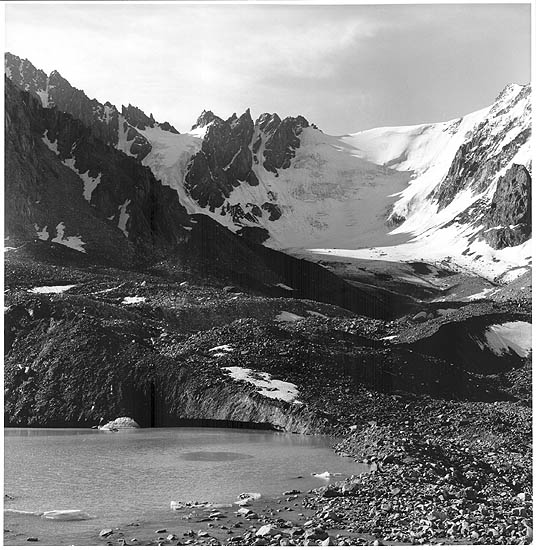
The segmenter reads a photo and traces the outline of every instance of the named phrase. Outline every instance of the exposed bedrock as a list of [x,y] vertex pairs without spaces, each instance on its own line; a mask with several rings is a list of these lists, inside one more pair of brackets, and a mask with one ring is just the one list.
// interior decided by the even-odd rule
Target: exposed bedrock
[[487,229],[483,233],[484,237],[494,248],[499,249],[512,246],[516,246],[526,241],[531,236],[531,175],[523,165],[515,164],[499,179],[495,193],[488,211],[485,216],[484,221]]

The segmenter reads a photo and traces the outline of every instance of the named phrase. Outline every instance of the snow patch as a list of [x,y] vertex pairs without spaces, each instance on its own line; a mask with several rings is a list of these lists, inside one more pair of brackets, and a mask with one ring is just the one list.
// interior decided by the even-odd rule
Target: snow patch
[[497,290],[492,288],[489,288],[485,289],[479,293],[468,296],[465,299],[469,301],[479,300],[485,298],[490,294],[496,291]]
[[28,292],[39,294],[57,294],[62,293],[76,286],[75,283],[71,285],[45,286],[39,287],[35,287],[29,290]]
[[137,156],[133,154],[130,151],[131,146],[134,141],[134,139],[127,141],[127,133],[129,129],[130,125],[126,121],[123,115],[119,114],[118,117],[118,138],[117,149],[121,151],[127,155],[133,157]]
[[240,367],[224,367],[232,379],[251,383],[258,388],[257,392],[262,395],[269,398],[282,400],[291,403],[297,403],[298,391],[294,384],[271,378],[270,374]]
[[43,109],[44,108],[48,108],[49,106],[49,100],[48,91],[46,90],[40,90],[35,93],[39,96],[39,97],[41,101]]
[[126,228],[127,223],[130,216],[127,212],[127,208],[132,201],[128,198],[123,204],[118,207],[120,211],[119,219],[118,223],[118,227],[124,234],[128,238],[129,234]]
[[230,345],[224,344],[226,345],[222,345],[214,347],[209,350],[209,352],[222,351],[226,352],[230,352],[234,351],[234,347],[233,349]]
[[122,303],[123,304],[128,305],[133,304],[142,303],[146,301],[146,297],[134,296],[128,296],[123,298]]
[[86,201],[90,202],[91,198],[93,192],[100,183],[102,174],[100,173],[95,177],[89,177],[89,169],[84,173],[80,173],[75,166],[75,162],[76,162],[74,158],[69,158],[62,161],[63,164],[72,170],[75,174],[79,176],[82,181],[84,185],[83,195]]
[[283,310],[280,314],[275,317],[276,322],[277,321],[288,322],[295,322],[305,318],[303,317],[298,315],[290,312],[284,311]]
[[311,310],[306,310],[309,315],[319,317],[324,319],[328,319],[329,317],[321,313]]
[[47,230],[47,226],[44,226],[41,230],[37,224],[34,224],[34,227],[36,231],[37,235],[40,240],[47,241],[49,238],[49,234]]
[[487,344],[495,354],[500,356],[507,352],[512,351],[520,357],[524,358],[528,356],[532,349],[532,327],[531,323],[520,321],[515,321],[497,325],[493,325],[488,328],[485,334]]
[[42,139],[43,143],[53,152],[56,154],[59,154],[59,152],[57,144],[57,139],[53,142],[49,139],[48,134],[48,129],[43,135],[41,139]]
[[81,236],[73,236],[65,237],[65,224],[61,221],[56,227],[56,237],[52,239],[52,241],[67,247],[78,251],[84,253],[86,253],[84,246],[86,243],[82,241]]
[[295,289],[289,286],[282,283],[276,283],[275,287],[276,286],[279,287],[285,290],[292,291],[296,290]]

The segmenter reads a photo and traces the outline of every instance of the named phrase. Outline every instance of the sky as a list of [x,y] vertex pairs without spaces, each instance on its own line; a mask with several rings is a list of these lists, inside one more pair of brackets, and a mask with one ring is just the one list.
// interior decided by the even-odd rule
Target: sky
[[189,130],[202,110],[212,110],[224,119],[249,107],[254,118],[265,112],[277,112],[281,117],[302,115],[329,134],[345,134],[375,127],[435,122],[452,119],[489,105],[508,83],[524,84],[530,81],[530,4],[428,4],[406,5],[210,4],[78,3],[74,4],[5,3],[5,50],[27,59],[47,73],[57,69],[73,86],[84,90],[89,97],[120,106],[131,102],[160,121],[169,120],[180,132]]

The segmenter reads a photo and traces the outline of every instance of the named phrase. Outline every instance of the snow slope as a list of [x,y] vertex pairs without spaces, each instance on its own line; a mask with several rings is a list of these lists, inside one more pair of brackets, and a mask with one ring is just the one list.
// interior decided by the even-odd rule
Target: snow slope
[[[510,85],[506,87],[492,106],[459,119],[443,123],[393,128],[380,128],[342,137],[342,139],[356,148],[362,158],[401,170],[410,170],[412,174],[409,184],[397,197],[392,209],[392,219],[402,221],[390,234],[412,236],[405,243],[394,246],[378,246],[373,242],[366,248],[353,248],[336,245],[324,248],[311,247],[310,253],[323,256],[407,261],[414,260],[442,262],[468,270],[489,278],[498,278],[508,270],[532,265],[531,239],[520,245],[497,250],[488,245],[480,236],[484,229],[479,220],[484,209],[490,205],[499,179],[514,163],[524,165],[530,172],[532,168],[531,153],[531,139],[520,140],[519,136],[524,132],[530,133],[531,117],[531,99],[529,86]],[[485,187],[472,186],[469,176],[464,181],[463,166],[458,179],[463,183],[454,198],[446,207],[438,203],[437,190],[449,171],[461,146],[474,143],[473,149],[480,148],[484,153],[478,159],[481,164],[500,158],[498,169],[488,175]],[[509,158],[508,149],[514,149],[514,154]],[[522,145],[516,146],[516,138]]]
[[[188,191],[185,182],[192,158],[202,150],[203,141],[210,124],[183,134],[171,133],[158,124],[135,130],[151,143],[152,150],[142,161],[164,185],[174,188],[189,214],[204,213],[235,232],[247,227],[262,228],[269,234],[266,246],[316,257],[323,255],[338,257],[445,262],[490,278],[498,278],[508,270],[531,265],[530,243],[499,250],[492,249],[480,236],[485,227],[479,223],[480,211],[490,204],[499,178],[515,163],[524,165],[531,171],[530,138],[515,146],[515,153],[490,174],[485,186],[472,185],[470,178],[457,189],[452,200],[443,205],[438,199],[438,191],[458,160],[461,147],[474,142],[480,164],[488,162],[518,140],[519,133],[530,128],[530,88],[511,84],[502,92],[493,105],[457,119],[441,123],[379,128],[342,136],[330,136],[313,127],[304,127],[299,136],[299,144],[288,168],[272,172],[263,167],[264,151],[268,136],[257,121],[249,147],[259,161],[251,164],[259,185],[237,181],[220,208],[201,207]],[[125,139],[129,123],[120,115],[119,124],[118,148],[128,152],[132,143]],[[272,217],[262,206],[267,203],[277,206],[282,215]],[[253,152],[253,144],[260,138],[261,147]],[[460,179],[466,178],[461,167]]]

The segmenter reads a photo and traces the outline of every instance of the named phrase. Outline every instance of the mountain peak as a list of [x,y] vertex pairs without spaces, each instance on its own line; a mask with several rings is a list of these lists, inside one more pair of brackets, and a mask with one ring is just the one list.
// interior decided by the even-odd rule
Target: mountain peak
[[216,120],[222,121],[222,119],[214,114],[211,110],[203,110],[196,122],[192,127],[191,130],[196,130],[194,129],[202,128],[207,126],[211,123]]

